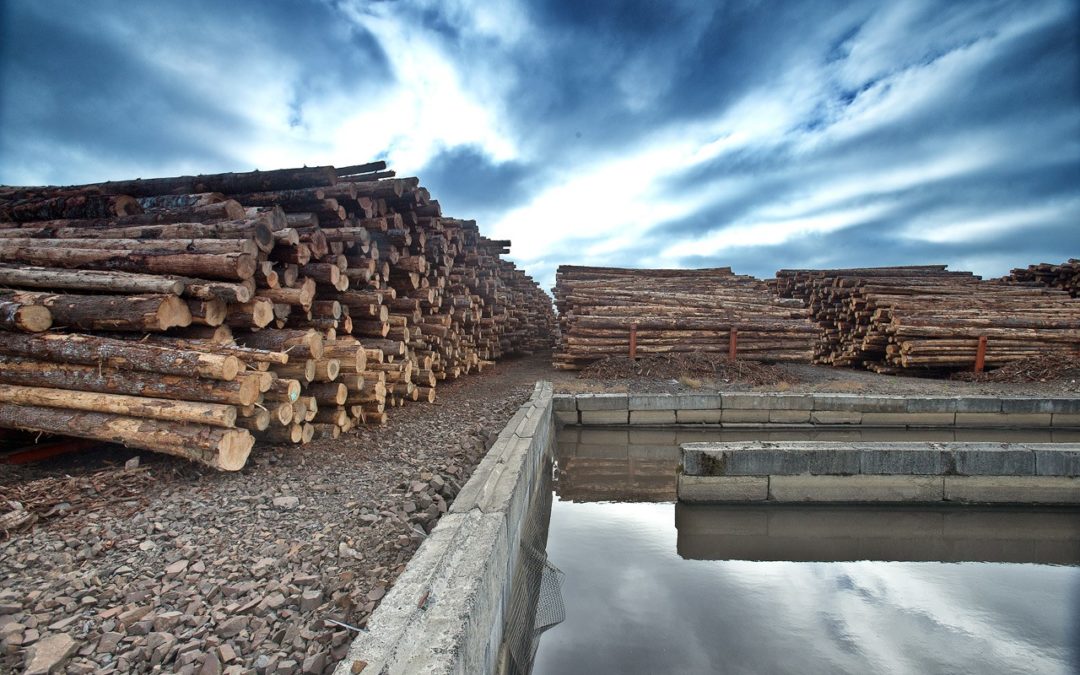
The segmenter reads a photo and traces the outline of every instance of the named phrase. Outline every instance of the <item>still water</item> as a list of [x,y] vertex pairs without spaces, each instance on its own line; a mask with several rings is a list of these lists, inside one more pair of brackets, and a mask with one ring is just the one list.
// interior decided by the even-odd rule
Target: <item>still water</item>
[[[533,674],[660,673],[1080,673],[1080,510],[1040,509],[683,506],[672,503],[676,441],[737,439],[671,432],[572,430],[559,438],[555,492],[547,543],[548,559],[561,569],[566,619],[540,637]],[[922,439],[890,429],[888,440],[948,440]],[[963,440],[999,440],[1000,432]],[[663,434],[673,436],[664,451]]]

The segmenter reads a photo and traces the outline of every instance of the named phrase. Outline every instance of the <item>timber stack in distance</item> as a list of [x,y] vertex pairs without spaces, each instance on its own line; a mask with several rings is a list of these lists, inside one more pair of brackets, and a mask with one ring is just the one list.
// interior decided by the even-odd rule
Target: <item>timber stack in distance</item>
[[780,297],[804,300],[822,333],[814,354],[814,362],[838,366],[861,366],[880,373],[918,373],[972,370],[983,339],[985,367],[997,367],[1012,361],[1048,353],[1073,353],[1080,349],[1080,302],[1064,291],[1041,286],[1018,286],[999,281],[986,281],[968,272],[949,272],[944,265],[820,270],[780,270],[774,283]]
[[1070,259],[1066,262],[1061,264],[1045,263],[1038,263],[1025,268],[1013,269],[1005,279],[1007,283],[1022,285],[1040,285],[1065,290],[1074,298],[1080,297],[1080,259]]
[[732,348],[731,329],[735,330],[736,358],[772,362],[810,362],[818,333],[801,301],[777,299],[764,282],[749,276],[734,275],[730,268],[687,270],[559,266],[554,290],[561,332],[554,359],[556,369],[577,370],[608,355],[629,355],[631,331],[635,332],[636,355],[690,352],[728,356]]
[[481,370],[498,358],[551,349],[556,323],[550,300],[532,279],[500,256],[511,244],[482,237],[475,222],[446,217],[417,178],[396,178],[383,162],[346,167],[319,167],[124,181],[68,187],[0,187],[0,427],[102,440],[182,456],[223,470],[241,469],[257,439],[272,443],[304,443],[315,437],[335,437],[359,425],[385,425],[388,408],[414,401],[434,401],[438,382]]

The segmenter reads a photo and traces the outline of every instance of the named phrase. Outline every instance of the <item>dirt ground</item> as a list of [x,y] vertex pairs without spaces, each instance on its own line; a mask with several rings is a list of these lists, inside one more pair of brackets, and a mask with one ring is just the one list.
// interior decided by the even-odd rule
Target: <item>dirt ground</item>
[[[734,376],[600,379],[552,369],[547,354],[500,363],[479,375],[440,385],[438,403],[392,409],[387,428],[362,430],[302,447],[257,449],[243,472],[220,473],[169,457],[117,448],[92,450],[25,466],[0,465],[0,672],[20,672],[42,643],[64,654],[67,673],[328,673],[345,655],[349,643],[468,477],[494,437],[540,379],[552,380],[558,392],[756,391],[909,394],[986,394],[1057,395],[1077,392],[1077,381],[1012,384],[921,379],[807,365],[785,365],[753,370],[752,385]],[[20,510],[26,523],[4,535],[3,519]],[[138,456],[138,468],[123,468]]]
[[752,382],[740,381],[738,377],[712,377],[693,373],[676,377],[655,378],[651,377],[613,378],[584,377],[577,371],[551,371],[550,377],[554,382],[556,392],[578,393],[611,391],[639,393],[709,391],[753,391],[803,393],[815,392],[856,393],[891,395],[986,395],[1049,396],[1074,395],[1080,392],[1080,378],[1041,382],[976,382],[924,377],[884,375],[862,370],[806,364],[776,364],[764,370],[767,381],[762,384],[763,374],[756,371]]

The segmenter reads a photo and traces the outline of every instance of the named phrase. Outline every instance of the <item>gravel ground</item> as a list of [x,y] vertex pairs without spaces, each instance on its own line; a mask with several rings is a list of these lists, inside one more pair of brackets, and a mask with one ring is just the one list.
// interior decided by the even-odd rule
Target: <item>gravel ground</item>
[[[298,448],[257,449],[243,472],[225,474],[168,457],[120,449],[96,450],[24,467],[0,466],[0,495],[34,495],[37,523],[0,540],[0,672],[26,672],[55,665],[60,673],[327,673],[345,655],[356,626],[360,628],[512,414],[531,393],[534,382],[550,373],[548,356],[537,356],[496,365],[483,373],[440,386],[438,403],[392,409],[388,426]],[[139,454],[140,467],[126,471],[122,465]]]

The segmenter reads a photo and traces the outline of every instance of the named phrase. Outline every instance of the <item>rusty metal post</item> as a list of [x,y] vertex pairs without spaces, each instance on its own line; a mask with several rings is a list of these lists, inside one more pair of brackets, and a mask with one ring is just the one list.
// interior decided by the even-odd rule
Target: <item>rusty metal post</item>
[[979,338],[974,369],[974,373],[979,373],[984,372],[987,343],[987,336],[980,336]]
[[637,339],[637,333],[638,325],[635,323],[630,325],[629,348],[629,358],[632,360],[636,359]]
[[729,337],[729,359],[734,360],[736,359],[738,338],[738,329],[734,326],[730,328]]

